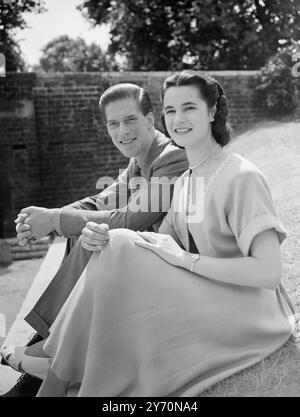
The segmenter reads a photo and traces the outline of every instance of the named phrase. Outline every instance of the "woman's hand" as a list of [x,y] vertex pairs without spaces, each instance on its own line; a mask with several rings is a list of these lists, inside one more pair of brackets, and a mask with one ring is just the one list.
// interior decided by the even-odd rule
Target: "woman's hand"
[[145,241],[135,240],[136,245],[140,246],[153,251],[154,252],[163,259],[170,264],[176,266],[181,266],[183,259],[185,255],[185,252],[170,235],[159,234],[152,232],[137,232],[138,235],[144,239]]
[[109,232],[108,234],[109,226],[106,224],[98,224],[94,222],[88,222],[85,227],[82,231],[81,244],[83,248],[89,251],[97,251],[102,250],[104,246],[105,246],[109,239]]

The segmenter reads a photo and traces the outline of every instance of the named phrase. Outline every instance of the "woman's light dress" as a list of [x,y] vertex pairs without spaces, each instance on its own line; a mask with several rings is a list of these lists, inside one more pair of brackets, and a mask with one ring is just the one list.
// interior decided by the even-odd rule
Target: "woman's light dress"
[[[135,232],[124,229],[110,230],[110,240],[102,253],[95,252],[77,284],[52,327],[44,349],[53,359],[51,368],[57,377],[65,381],[77,381],[81,383],[77,396],[194,396],[218,381],[259,361],[283,345],[291,335],[294,325],[293,308],[282,285],[273,291],[254,287],[221,283],[168,264],[153,252],[135,245],[134,240],[141,239]],[[202,189],[200,180],[196,187],[188,181],[189,175],[188,171],[177,181],[171,209],[161,225],[160,232],[171,234],[185,249],[189,249],[188,226],[200,254],[220,258],[234,258],[247,256],[254,237],[261,232],[272,228],[276,230],[280,243],[285,237],[285,230],[277,216],[265,178],[255,165],[237,154],[224,153],[224,158],[206,186]],[[190,208],[187,207],[188,188],[190,193]],[[198,186],[197,193],[203,197],[197,200],[195,193]]]

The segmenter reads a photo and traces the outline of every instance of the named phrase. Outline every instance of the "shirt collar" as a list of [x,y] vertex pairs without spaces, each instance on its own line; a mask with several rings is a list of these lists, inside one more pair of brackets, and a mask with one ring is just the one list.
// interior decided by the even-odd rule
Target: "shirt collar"
[[164,148],[170,141],[163,133],[157,130],[155,130],[155,134],[154,139],[150,148],[144,160],[138,164],[136,160],[134,159],[135,164],[138,165],[141,170],[144,170],[151,166],[152,163],[162,151]]

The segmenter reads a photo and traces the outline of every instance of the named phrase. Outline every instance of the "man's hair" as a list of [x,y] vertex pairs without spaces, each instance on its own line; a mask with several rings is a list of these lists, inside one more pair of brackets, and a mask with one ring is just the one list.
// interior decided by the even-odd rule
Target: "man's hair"
[[100,96],[99,106],[103,121],[105,123],[107,122],[105,109],[108,104],[112,102],[124,99],[131,98],[135,100],[144,116],[146,116],[149,112],[153,112],[153,109],[150,97],[148,93],[145,89],[134,84],[128,83],[122,83],[110,87]]

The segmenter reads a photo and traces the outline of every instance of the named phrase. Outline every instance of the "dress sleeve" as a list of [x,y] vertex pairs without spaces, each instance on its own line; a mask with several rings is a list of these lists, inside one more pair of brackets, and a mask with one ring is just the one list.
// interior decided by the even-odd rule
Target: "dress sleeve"
[[277,215],[269,188],[264,176],[258,171],[246,171],[239,174],[235,179],[229,192],[227,219],[229,225],[236,239],[239,248],[244,256],[248,256],[252,242],[256,235],[271,228],[276,230],[280,245],[286,237],[286,231]]

